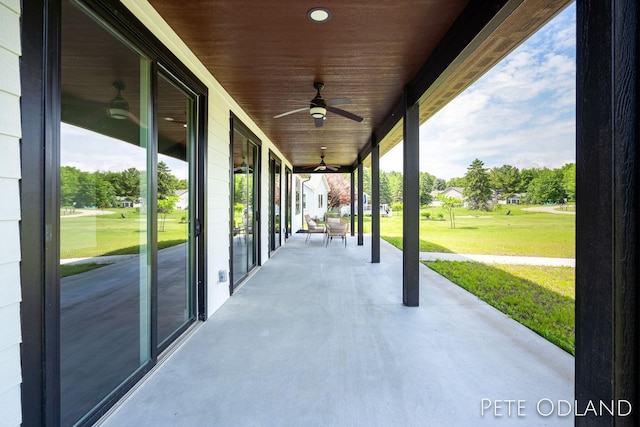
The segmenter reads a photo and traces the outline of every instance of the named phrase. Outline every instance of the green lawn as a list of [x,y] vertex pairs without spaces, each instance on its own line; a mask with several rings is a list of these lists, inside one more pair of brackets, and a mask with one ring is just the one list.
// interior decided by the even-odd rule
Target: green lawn
[[[71,258],[129,254],[138,253],[140,246],[146,244],[146,216],[139,214],[135,208],[127,209],[114,208],[110,210],[114,214],[92,216],[66,217],[61,217],[61,259]],[[184,220],[185,212],[177,210],[167,215],[164,225],[164,231],[158,232],[158,245],[160,249],[182,243],[187,240],[187,224]],[[159,219],[159,229],[161,223]]]
[[[425,264],[431,268],[570,353],[574,354],[575,269],[570,267],[555,267],[516,265],[489,265],[473,262],[438,262]],[[478,254],[511,255],[575,258],[575,216],[522,210],[527,206],[504,206],[496,212],[479,212],[461,208],[455,209],[456,227],[452,229],[447,213],[440,207],[421,210],[432,214],[430,220],[420,219],[420,250],[428,252],[444,252]],[[392,218],[381,218],[381,234],[384,239],[402,250],[402,212],[395,212]],[[370,232],[371,217],[364,217],[364,232]],[[437,220],[438,213],[443,213],[446,220]]]
[[574,269],[569,267],[545,267],[485,264],[474,262],[449,262],[438,261],[424,263],[430,268],[475,295],[571,354],[575,354],[575,346],[574,342],[575,322]]
[[[420,251],[504,255],[514,255],[571,258],[575,257],[575,216],[525,211],[522,206],[509,207],[510,214],[506,216],[507,208],[505,207],[495,212],[481,212],[460,208],[454,210],[456,218],[456,229],[451,229],[449,220],[428,220],[420,219]],[[401,248],[402,226],[402,212],[395,212],[392,218],[381,217],[381,234],[384,239]],[[422,210],[431,213],[433,217],[440,213],[445,213],[442,208],[436,207]],[[370,217],[365,217],[364,232],[370,232]]]

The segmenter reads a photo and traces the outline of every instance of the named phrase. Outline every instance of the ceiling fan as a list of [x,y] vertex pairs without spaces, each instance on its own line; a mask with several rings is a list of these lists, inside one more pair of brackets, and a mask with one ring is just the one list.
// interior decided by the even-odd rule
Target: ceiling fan
[[274,116],[275,119],[299,112],[308,110],[314,121],[316,127],[322,127],[327,111],[334,113],[357,122],[362,122],[363,118],[347,111],[334,107],[334,105],[349,104],[352,102],[347,98],[334,99],[327,101],[323,99],[320,92],[324,87],[324,83],[314,82],[313,86],[317,90],[316,95],[310,102],[309,107],[301,108],[293,110]]
[[[340,167],[339,165],[327,165],[324,160],[325,156],[326,155],[322,154],[320,163],[314,168],[314,172],[326,171],[327,170],[336,171],[341,168]],[[313,166],[308,167],[312,169]]]

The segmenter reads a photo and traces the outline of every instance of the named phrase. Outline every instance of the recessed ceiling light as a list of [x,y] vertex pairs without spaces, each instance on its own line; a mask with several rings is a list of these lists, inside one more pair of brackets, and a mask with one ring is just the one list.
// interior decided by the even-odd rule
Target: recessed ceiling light
[[326,22],[331,19],[331,14],[328,9],[318,7],[312,9],[307,12],[307,16],[312,22],[321,23]]
[[320,149],[323,150],[327,149],[327,147],[325,146],[321,146]]

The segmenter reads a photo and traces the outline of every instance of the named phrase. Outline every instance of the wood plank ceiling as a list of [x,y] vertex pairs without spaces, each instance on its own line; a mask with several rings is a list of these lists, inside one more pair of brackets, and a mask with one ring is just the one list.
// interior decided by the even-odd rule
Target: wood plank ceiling
[[[190,48],[226,90],[296,167],[318,164],[321,147],[326,147],[326,161],[349,169],[369,143],[372,133],[380,128],[400,100],[404,86],[411,82],[445,37],[465,9],[492,4],[496,13],[506,2],[512,8],[491,31],[494,35],[502,33],[500,46],[479,43],[465,56],[475,64],[463,73],[464,61],[457,63],[458,78],[443,82],[450,86],[430,95],[434,99],[422,120],[426,119],[570,2],[566,0],[471,1],[467,0],[370,0],[366,2],[329,0],[211,0],[179,2],[172,0],[150,0],[151,4]],[[351,104],[337,106],[364,118],[360,123],[329,112],[323,126],[317,129],[307,110],[279,118],[273,117],[289,110],[306,107],[315,95],[314,82],[324,82],[323,99],[350,98]],[[332,13],[328,22],[316,23],[307,18],[307,13],[319,5]],[[518,8],[529,9],[530,13],[511,13]],[[399,140],[396,132],[393,143]],[[419,101],[426,105],[426,98]]]

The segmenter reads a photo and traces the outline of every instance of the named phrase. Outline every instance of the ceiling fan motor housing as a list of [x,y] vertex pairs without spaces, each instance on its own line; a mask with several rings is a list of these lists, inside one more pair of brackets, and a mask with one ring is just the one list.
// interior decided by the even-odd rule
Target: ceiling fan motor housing
[[316,96],[311,100],[310,109],[310,115],[315,119],[323,119],[326,115],[326,101],[321,97],[320,90],[325,86],[321,83],[316,83],[318,82],[314,83],[314,87],[317,91]]

